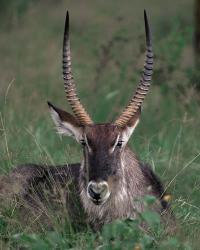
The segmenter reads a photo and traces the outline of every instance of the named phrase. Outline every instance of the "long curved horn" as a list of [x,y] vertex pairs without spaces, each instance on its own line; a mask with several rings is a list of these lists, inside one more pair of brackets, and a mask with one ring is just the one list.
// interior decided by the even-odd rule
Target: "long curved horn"
[[80,123],[82,125],[86,125],[91,124],[93,123],[91,119],[80,102],[80,100],[77,95],[76,91],[76,87],[74,83],[73,74],[72,76],[71,59],[70,47],[69,34],[69,15],[68,10],[66,14],[65,27],[64,33],[63,48],[63,72],[64,86],[67,99],[72,109],[75,116]]
[[141,106],[144,100],[144,99],[148,92],[150,86],[151,78],[153,71],[153,59],[152,42],[151,33],[148,21],[147,15],[145,9],[144,11],[145,30],[146,34],[146,57],[143,72],[141,77],[140,82],[136,90],[136,92],[124,110],[114,123],[116,125],[121,127],[125,126],[130,119],[134,116],[137,111]]

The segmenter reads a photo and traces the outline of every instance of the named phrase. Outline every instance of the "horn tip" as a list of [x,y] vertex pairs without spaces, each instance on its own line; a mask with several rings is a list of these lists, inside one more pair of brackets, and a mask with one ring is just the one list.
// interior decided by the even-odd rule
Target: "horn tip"
[[69,11],[67,9],[66,14],[66,16],[65,23],[67,27],[69,24]]
[[69,12],[67,9],[66,14],[65,22],[64,35],[64,43],[62,44],[65,44],[65,39],[68,39],[69,33]]
[[147,16],[146,9],[144,9],[144,16],[146,19]]
[[152,46],[152,42],[151,33],[148,20],[147,13],[145,9],[144,10],[144,16],[145,26],[146,38],[146,42],[147,46]]

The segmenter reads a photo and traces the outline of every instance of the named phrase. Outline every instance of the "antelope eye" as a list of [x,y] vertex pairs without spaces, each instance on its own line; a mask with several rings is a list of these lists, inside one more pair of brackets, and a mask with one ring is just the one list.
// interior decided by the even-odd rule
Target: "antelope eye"
[[86,145],[86,143],[84,139],[83,139],[81,140],[80,141],[81,145],[84,146]]
[[117,145],[115,146],[119,147],[123,147],[122,146],[123,141],[118,141]]

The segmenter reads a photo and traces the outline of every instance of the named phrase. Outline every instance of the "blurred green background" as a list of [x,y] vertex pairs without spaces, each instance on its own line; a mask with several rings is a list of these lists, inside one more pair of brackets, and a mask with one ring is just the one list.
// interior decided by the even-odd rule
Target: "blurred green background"
[[190,0],[175,1],[143,0],[138,1],[125,0],[99,1],[95,0],[79,1],[46,0],[42,1],[24,0],[0,0],[0,7],[0,167],[0,174],[7,173],[18,164],[30,162],[39,163],[61,164],[80,161],[80,149],[71,138],[60,138],[54,130],[46,102],[48,100],[56,105],[69,111],[64,92],[61,70],[61,55],[64,23],[66,10],[70,12],[70,31],[73,71],[79,95],[86,108],[96,122],[112,121],[127,103],[137,85],[143,65],[145,45],[143,10],[147,10],[153,34],[153,44],[155,56],[155,67],[152,86],[149,94],[144,104],[141,121],[130,141],[130,145],[142,160],[150,163],[152,167],[161,178],[168,192],[172,193],[177,215],[184,232],[181,236],[185,241],[189,241],[194,249],[198,249],[200,229],[200,119],[200,94],[198,88],[200,84],[198,67],[195,67],[195,54],[193,46],[195,26],[194,21],[194,2]]

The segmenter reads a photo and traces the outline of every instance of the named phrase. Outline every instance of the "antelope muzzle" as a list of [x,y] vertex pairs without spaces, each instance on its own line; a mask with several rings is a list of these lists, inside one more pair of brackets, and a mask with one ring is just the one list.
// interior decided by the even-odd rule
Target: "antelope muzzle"
[[107,201],[110,195],[109,187],[107,182],[105,181],[93,182],[95,181],[90,181],[87,187],[87,194],[89,199],[96,205],[101,205]]

